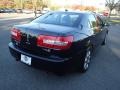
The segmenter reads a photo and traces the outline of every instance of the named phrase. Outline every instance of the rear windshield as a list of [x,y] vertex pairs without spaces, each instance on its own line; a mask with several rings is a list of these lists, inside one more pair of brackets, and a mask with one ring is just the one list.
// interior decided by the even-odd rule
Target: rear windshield
[[64,12],[52,12],[41,16],[31,22],[38,23],[51,24],[55,25],[59,25],[73,27],[77,27],[79,24],[81,20],[83,15],[79,13],[74,13],[66,12],[62,13]]

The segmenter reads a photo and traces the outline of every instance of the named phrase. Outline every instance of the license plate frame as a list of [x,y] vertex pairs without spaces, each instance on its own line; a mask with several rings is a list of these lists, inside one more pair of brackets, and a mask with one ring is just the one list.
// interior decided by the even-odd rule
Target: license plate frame
[[21,54],[21,62],[22,62],[28,65],[31,65],[32,59],[31,57]]

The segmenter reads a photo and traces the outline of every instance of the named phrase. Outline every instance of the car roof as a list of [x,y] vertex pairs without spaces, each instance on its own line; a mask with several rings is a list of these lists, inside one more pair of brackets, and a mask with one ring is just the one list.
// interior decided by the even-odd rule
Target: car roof
[[59,13],[75,13],[82,14],[80,13],[85,14],[93,14],[93,12],[85,11],[71,11],[67,10],[69,11],[52,11],[54,14],[54,12]]

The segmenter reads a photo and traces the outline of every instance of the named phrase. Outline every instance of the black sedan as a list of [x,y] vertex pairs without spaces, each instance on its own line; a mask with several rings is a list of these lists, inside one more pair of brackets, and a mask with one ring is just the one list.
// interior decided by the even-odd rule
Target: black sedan
[[9,48],[12,55],[13,56],[14,56],[17,61],[20,61],[26,64],[34,66],[35,65],[46,67],[53,69],[57,69],[59,72],[59,69],[63,69],[63,70],[67,68],[74,67],[78,69],[83,72],[87,71],[88,70],[91,59],[92,52],[94,47],[101,45],[105,45],[106,37],[106,36],[108,32],[108,26],[104,20],[98,15],[94,13],[88,12],[74,12],[64,11],[66,12],[61,11],[58,11],[54,12],[50,12],[39,17],[34,20],[30,23],[21,25],[14,25],[11,31],[11,41],[9,44]]

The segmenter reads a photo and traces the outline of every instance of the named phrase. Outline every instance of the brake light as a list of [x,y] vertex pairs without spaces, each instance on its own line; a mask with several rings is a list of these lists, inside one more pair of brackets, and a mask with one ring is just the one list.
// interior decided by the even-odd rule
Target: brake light
[[21,41],[21,34],[20,30],[19,30],[15,28],[14,27],[11,31],[11,35],[13,39],[19,42]]
[[58,49],[61,50],[70,48],[71,45],[73,40],[73,36],[68,36],[64,37],[58,36],[59,37],[55,36],[51,36],[42,35],[38,36],[37,43],[38,46],[40,46],[48,48]]

